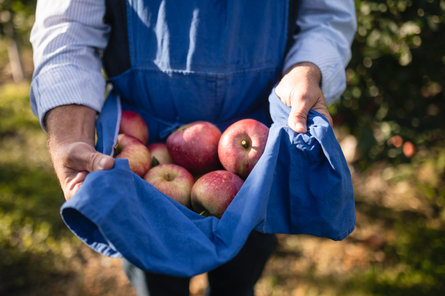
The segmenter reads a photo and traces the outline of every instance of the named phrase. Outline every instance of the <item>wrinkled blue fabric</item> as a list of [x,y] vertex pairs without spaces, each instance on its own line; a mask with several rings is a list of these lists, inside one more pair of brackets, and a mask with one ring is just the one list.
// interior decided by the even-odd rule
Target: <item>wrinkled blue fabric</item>
[[[308,234],[339,240],[343,239],[353,230],[355,222],[355,212],[353,190],[349,170],[339,145],[327,120],[314,110],[309,113],[307,134],[297,134],[287,127],[288,109],[272,91],[269,100],[273,122],[264,154],[246,180],[238,194],[220,219],[213,217],[204,217],[192,211],[166,196],[135,174],[130,171],[126,160],[117,159],[114,168],[108,171],[90,173],[77,194],[62,206],[61,213],[63,219],[72,232],[93,249],[107,256],[118,257],[122,256],[140,268],[156,272],[179,276],[192,276],[212,269],[229,260],[238,252],[253,229],[269,233]],[[97,122],[99,136],[98,149],[108,153],[113,150],[116,122],[120,109],[119,97],[111,94]]]
[[89,174],[78,192],[61,207],[61,215],[66,224],[80,239],[97,252],[113,257],[123,257],[144,270],[178,276],[190,276],[211,270],[233,258],[244,244],[252,230],[269,233],[308,234],[339,240],[343,239],[353,230],[355,222],[354,198],[349,170],[331,127],[323,116],[313,111],[309,113],[307,134],[297,134],[286,125],[290,109],[278,99],[272,88],[281,73],[287,38],[288,0],[273,2],[266,0],[196,1],[186,0],[175,2],[152,0],[127,0],[128,33],[131,68],[109,80],[114,86],[97,121],[98,140],[96,150],[112,155],[121,109],[134,110],[143,116],[150,129],[150,142],[165,141],[167,135],[183,124],[198,120],[206,120],[215,123],[222,131],[231,123],[242,118],[255,118],[271,127],[265,152],[222,217],[203,217],[164,195],[129,169],[128,160],[116,159],[114,169]]

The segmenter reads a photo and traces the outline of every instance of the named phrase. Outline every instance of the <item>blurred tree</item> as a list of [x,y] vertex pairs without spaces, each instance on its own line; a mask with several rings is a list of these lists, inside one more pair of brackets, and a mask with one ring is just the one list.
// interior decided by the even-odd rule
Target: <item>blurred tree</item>
[[36,1],[28,0],[0,0],[0,38],[6,42],[8,46],[8,53],[12,76],[15,82],[22,81],[25,77],[24,69],[20,49],[22,44],[28,40],[29,33],[34,19],[33,17],[35,9]]
[[443,35],[445,28],[445,0],[370,0],[364,1],[356,0],[358,28],[352,49],[352,59],[347,70],[348,87],[341,99],[332,109],[336,123],[344,127],[358,139],[358,149],[361,155],[357,163],[360,168],[365,169],[375,160],[388,159],[395,163],[408,161],[420,149],[443,145],[445,137],[445,120],[440,110],[445,110],[444,90],[445,80],[445,39]]

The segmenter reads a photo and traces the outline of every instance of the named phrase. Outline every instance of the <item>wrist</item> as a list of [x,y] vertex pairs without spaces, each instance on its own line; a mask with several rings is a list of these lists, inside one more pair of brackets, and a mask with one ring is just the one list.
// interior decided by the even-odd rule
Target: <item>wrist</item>
[[311,62],[302,62],[295,64],[289,68],[285,75],[296,75],[301,77],[301,75],[305,75],[308,79],[314,83],[315,83],[320,86],[321,84],[321,79],[322,77],[320,68],[318,66]]

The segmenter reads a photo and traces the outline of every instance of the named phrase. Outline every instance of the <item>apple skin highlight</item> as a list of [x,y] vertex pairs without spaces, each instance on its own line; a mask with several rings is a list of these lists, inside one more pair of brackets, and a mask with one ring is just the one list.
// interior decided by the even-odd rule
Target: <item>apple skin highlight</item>
[[129,163],[130,170],[142,177],[151,167],[151,155],[147,147],[140,141],[134,137],[126,134],[119,134],[118,137],[116,147],[116,154],[115,158],[121,158],[128,159]]
[[120,124],[119,133],[130,135],[138,139],[145,145],[147,144],[149,137],[149,130],[147,125],[143,118],[137,113],[133,111],[125,110],[121,112],[121,119]]
[[183,126],[178,129],[167,138],[166,143],[169,152],[175,163],[184,167],[194,174],[201,174],[218,169],[220,165],[218,157],[218,143],[221,136],[221,131],[213,123],[202,121],[197,121]]

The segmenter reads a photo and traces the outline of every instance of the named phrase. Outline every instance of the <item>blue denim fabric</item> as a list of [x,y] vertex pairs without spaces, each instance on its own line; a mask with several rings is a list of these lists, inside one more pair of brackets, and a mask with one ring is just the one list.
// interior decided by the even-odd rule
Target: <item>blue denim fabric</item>
[[[127,10],[129,49],[132,67],[124,73],[110,79],[117,92],[122,96],[124,108],[136,110],[144,116],[150,128],[151,142],[162,140],[179,125],[198,120],[205,120],[217,123],[232,122],[241,117],[260,110],[267,111],[267,96],[281,72],[287,38],[287,11],[288,1],[215,1],[201,0],[199,1],[128,1]],[[263,115],[263,122],[268,116]]]
[[297,134],[286,125],[290,109],[279,100],[272,88],[280,71],[286,42],[287,28],[287,1],[248,0],[217,1],[146,1],[149,5],[144,7],[142,1],[128,1],[127,12],[132,68],[111,80],[114,88],[107,100],[98,120],[98,150],[111,155],[116,135],[121,108],[135,110],[142,114],[149,125],[151,142],[162,140],[179,125],[196,120],[206,120],[216,123],[222,131],[229,123],[241,118],[255,118],[270,125],[269,137],[264,154],[221,219],[200,216],[164,195],[144,180],[130,171],[126,160],[117,159],[113,169],[89,174],[77,194],[62,206],[61,215],[67,225],[79,238],[96,251],[112,257],[123,257],[144,270],[177,276],[191,276],[214,269],[233,258],[243,246],[252,230],[269,233],[308,234],[339,240],[343,239],[354,229],[355,219],[354,198],[350,173],[340,147],[326,118],[313,110],[309,113],[307,134]]
[[[68,227],[83,241],[98,252],[113,257],[124,257],[138,267],[154,272],[178,276],[190,276],[210,270],[230,260],[241,248],[252,230],[269,233],[308,234],[339,240],[343,239],[354,229],[355,221],[354,197],[350,173],[339,145],[327,120],[314,110],[310,112],[308,121],[309,131],[305,134],[297,134],[286,126],[289,109],[272,91],[270,98],[270,109],[274,122],[270,128],[268,141],[263,155],[244,183],[241,189],[224,214],[221,219],[201,216],[164,195],[147,182],[129,170],[128,161],[118,158],[113,169],[89,174],[77,194],[62,206],[61,215]],[[99,135],[98,150],[108,152],[113,150],[116,121],[119,113],[119,97],[111,95],[108,99],[98,121],[98,132],[105,131]]]

